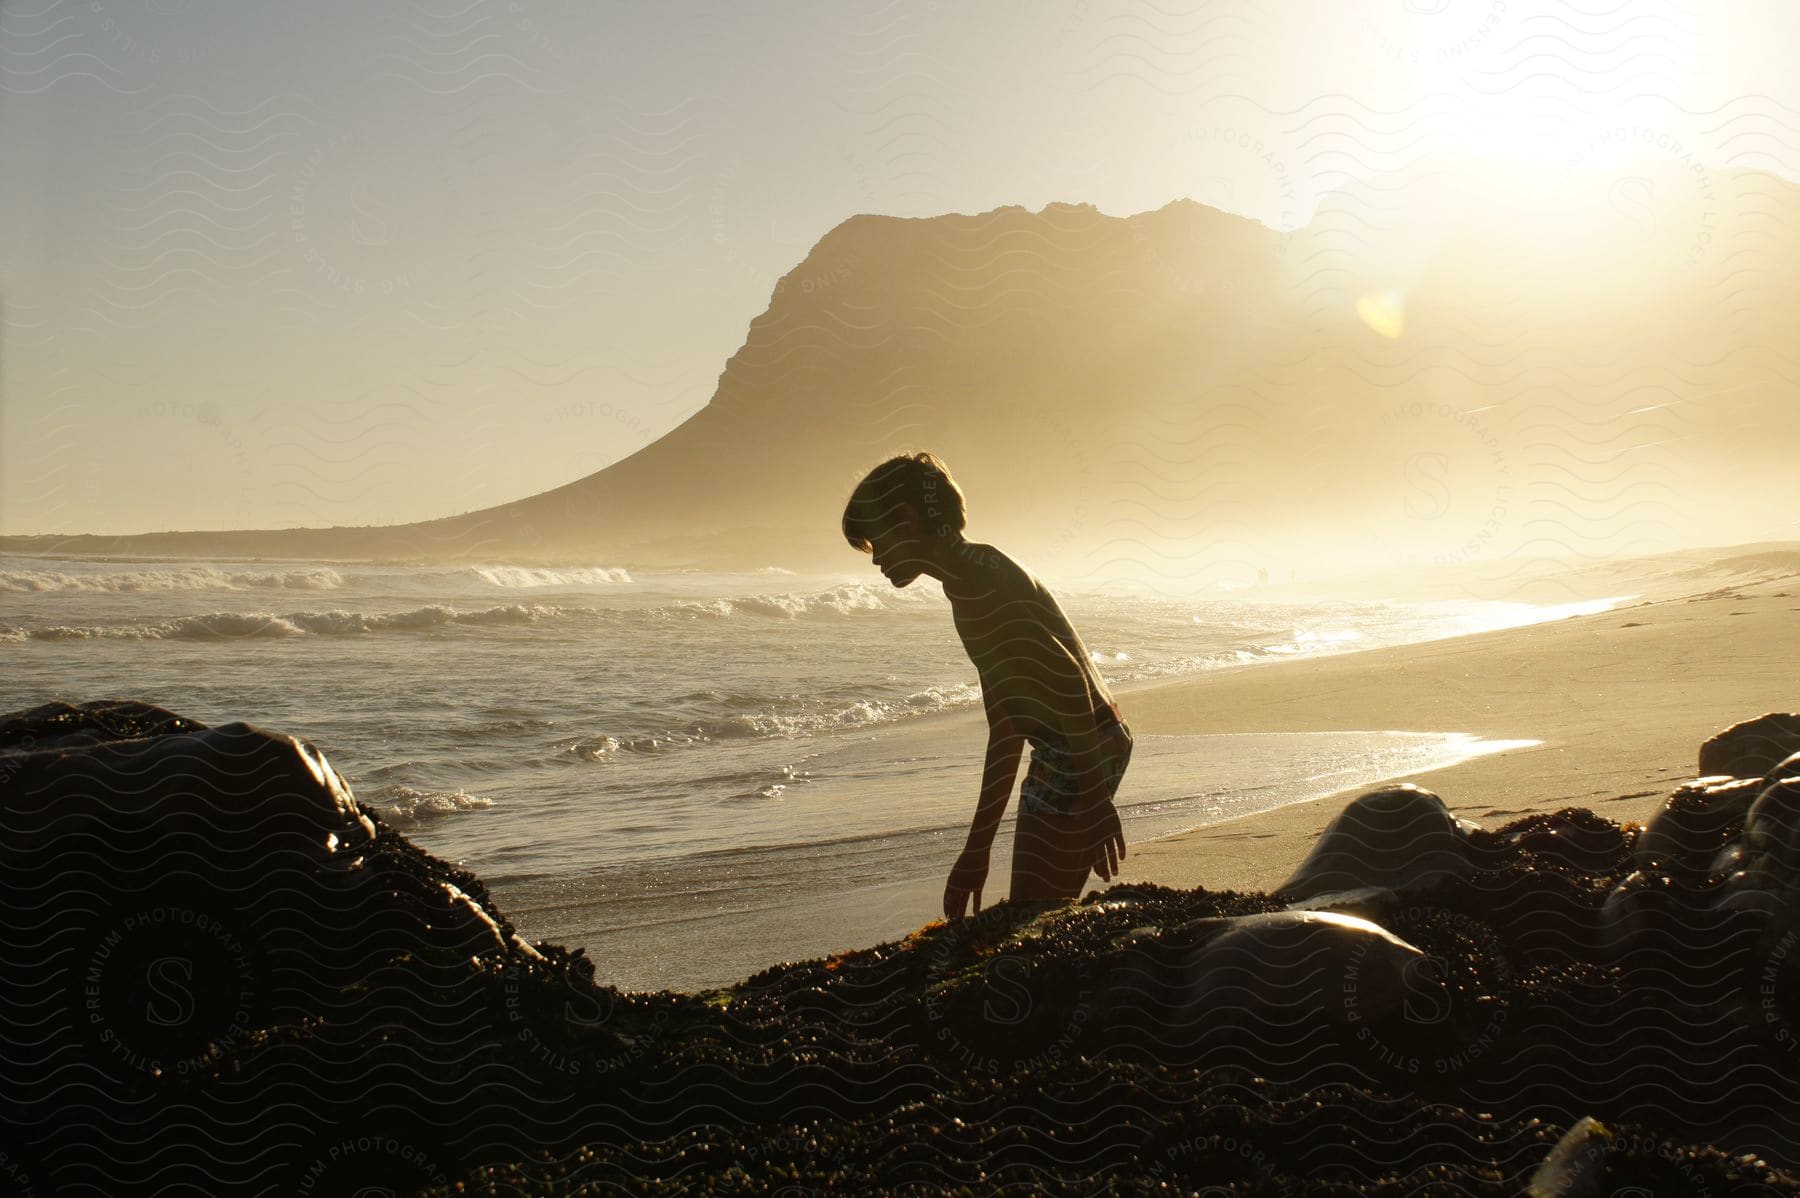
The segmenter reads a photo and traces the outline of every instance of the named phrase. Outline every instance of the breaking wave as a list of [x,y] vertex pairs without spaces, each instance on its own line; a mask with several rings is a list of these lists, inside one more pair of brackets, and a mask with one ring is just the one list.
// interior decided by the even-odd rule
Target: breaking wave
[[373,613],[340,610],[278,614],[266,612],[215,612],[160,621],[104,625],[58,625],[34,629],[0,628],[0,641],[158,640],[218,640],[291,637],[310,635],[345,635],[439,627],[449,625],[489,625],[530,624],[562,615],[565,610],[554,606],[514,604],[464,612],[439,604],[399,612]]
[[540,568],[509,566],[469,567],[466,573],[492,586],[511,589],[580,586],[584,585],[629,583],[634,581],[625,569],[600,567],[568,569]]
[[807,594],[792,592],[773,593],[683,602],[676,605],[676,610],[707,616],[728,617],[743,615],[784,618],[824,615],[849,615],[862,612],[885,611],[897,606],[911,607],[929,603],[932,597],[923,591],[891,592],[865,584],[843,584],[824,591]]
[[416,824],[431,818],[493,807],[493,799],[470,794],[460,789],[452,791],[437,791],[425,790],[398,783],[381,786],[362,800],[388,822],[401,826]]
[[513,603],[466,611],[440,602],[398,612],[370,612],[338,609],[284,613],[219,611],[154,620],[107,624],[62,624],[33,628],[0,625],[0,643],[31,641],[152,640],[210,640],[358,634],[449,626],[516,625],[561,622],[633,626],[665,625],[672,621],[741,618],[826,618],[901,608],[910,610],[930,601],[923,596],[888,596],[869,586],[845,585],[815,594],[781,593],[686,601],[654,607],[600,607],[577,604]]
[[[598,762],[618,757],[667,752],[714,742],[774,737],[798,737],[871,727],[977,704],[981,696],[980,688],[970,682],[928,687],[899,698],[864,698],[838,704],[812,705],[799,709],[782,710],[767,702],[747,711],[715,710],[678,727],[632,735],[600,735],[564,739],[557,748],[572,756]],[[724,708],[741,699],[720,695],[712,696],[715,707]]]
[[269,572],[222,570],[204,565],[165,570],[132,571],[102,574],[72,574],[58,571],[26,570],[0,571],[0,593],[86,592],[109,593],[161,592],[165,591],[282,589],[322,591],[339,589],[345,584],[342,576],[328,567]]

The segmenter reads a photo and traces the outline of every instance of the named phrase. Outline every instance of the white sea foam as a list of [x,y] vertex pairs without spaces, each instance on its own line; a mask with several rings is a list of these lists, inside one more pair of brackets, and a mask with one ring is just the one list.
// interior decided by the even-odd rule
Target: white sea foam
[[268,612],[216,612],[180,617],[165,621],[83,626],[57,625],[34,629],[6,629],[0,640],[76,641],[83,640],[215,640],[288,637],[310,635],[350,635],[437,627],[447,625],[505,625],[530,624],[562,616],[564,609],[551,605],[511,604],[463,612],[443,603],[403,611],[379,613],[337,610],[277,614]]
[[786,618],[826,615],[844,615],[888,610],[896,606],[917,606],[931,601],[924,592],[895,592],[863,584],[843,584],[823,591],[810,593],[778,592],[721,598],[705,601],[688,601],[677,605],[677,610],[729,618],[741,614],[769,617]]
[[345,580],[334,569],[318,568],[278,571],[228,571],[209,566],[191,566],[172,569],[95,574],[73,574],[59,571],[29,570],[0,571],[0,593],[86,592],[107,593],[161,592],[166,591],[284,589],[322,591],[343,588]]
[[904,719],[972,705],[981,698],[980,687],[966,682],[948,685],[928,687],[899,699],[857,699],[845,705],[824,710],[785,712],[766,709],[734,715],[719,723],[701,725],[701,731],[719,737],[814,735],[881,725]]
[[492,626],[566,622],[615,625],[657,625],[674,618],[767,619],[830,618],[888,610],[893,606],[916,609],[922,601],[914,596],[897,601],[866,585],[845,585],[809,595],[790,592],[746,595],[703,601],[682,601],[659,607],[598,607],[577,603],[513,603],[462,611],[447,603],[431,603],[403,611],[369,611],[342,609],[280,613],[266,611],[216,612],[111,624],[65,624],[0,632],[0,641],[175,640],[358,634],[446,626]]
[[389,822],[403,825],[417,823],[425,819],[493,807],[493,799],[470,794],[463,790],[445,791],[424,790],[395,782],[379,788],[364,800]]
[[682,727],[636,735],[611,734],[579,738],[559,745],[565,752],[597,762],[623,754],[653,753],[702,745],[712,742],[775,737],[815,736],[888,724],[896,721],[974,705],[980,698],[980,688],[970,682],[927,687],[896,699],[865,698],[830,707],[796,710],[778,710],[771,706],[696,719]]
[[256,638],[275,638],[304,635],[306,631],[288,618],[265,612],[215,612],[156,623],[136,623],[112,625],[57,625],[29,630],[28,639],[41,641],[127,640],[210,640]]
[[630,574],[625,569],[601,567],[566,569],[519,567],[514,566],[470,567],[468,573],[492,586],[511,589],[522,588],[569,587],[633,582]]

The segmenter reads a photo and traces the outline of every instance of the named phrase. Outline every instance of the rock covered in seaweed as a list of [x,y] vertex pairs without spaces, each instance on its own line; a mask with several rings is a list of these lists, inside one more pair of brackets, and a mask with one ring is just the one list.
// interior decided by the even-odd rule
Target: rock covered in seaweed
[[0,756],[68,749],[119,740],[171,734],[204,729],[204,723],[170,713],[164,709],[135,700],[107,700],[78,704],[56,701],[26,711],[0,715]]
[[[154,732],[109,740],[94,726],[57,737],[49,747],[9,755],[5,807],[0,809],[0,887],[18,897],[54,889],[62,900],[49,917],[60,928],[84,938],[167,901],[186,915],[211,917],[260,961],[251,989],[277,989],[325,960],[351,976],[400,951],[466,958],[494,952],[533,951],[502,925],[473,876],[447,870],[420,886],[378,850],[378,827],[323,755],[306,742],[239,723],[210,728],[173,716],[156,722]],[[34,722],[29,711],[7,721],[14,727]],[[48,711],[59,726],[66,712]]]
[[1730,875],[1742,873],[1745,817],[1764,784],[1759,779],[1714,775],[1687,781],[1670,794],[1637,837],[1626,873],[1610,890],[1601,909],[1598,928],[1600,947],[1613,952],[1691,952],[1715,944],[1736,924],[1734,913],[1747,905],[1731,898]]
[[615,1195],[754,1195],[767,1198],[852,1194],[878,1198],[925,1195],[1031,1194],[1054,1198],[1203,1196],[1229,1198],[1317,1195],[1332,1198],[1519,1198],[1537,1178],[1571,1187],[1544,1191],[1556,1198],[1783,1194],[1795,1180],[1763,1162],[1628,1124],[1574,1134],[1591,1145],[1577,1154],[1566,1152],[1545,1172],[1566,1132],[1564,1122],[1476,1113],[1450,1104],[1420,1104],[1363,1088],[1330,1086],[1291,1095],[1238,1069],[1201,1073],[1144,1063],[1075,1061],[1033,1065],[997,1081],[963,1079],[877,1114],[843,1118],[819,1115],[726,1138],[713,1127],[631,1145],[601,1145],[559,1162],[525,1160],[479,1171],[455,1187],[432,1190],[427,1198],[506,1198],[539,1193],[591,1198]]
[[1616,948],[1660,920],[1668,933],[1691,939],[1715,933],[1721,916],[1735,913],[1762,914],[1783,931],[1800,912],[1800,779],[1772,769],[1773,780],[1752,776],[1709,775],[1683,784],[1670,795],[1638,837],[1631,856],[1632,870],[1609,893],[1602,914],[1603,939]]
[[[479,880],[423,854],[363,809],[324,757],[308,743],[239,723],[212,727],[142,704],[50,705],[0,719],[0,901],[11,914],[0,940],[10,1019],[32,1029],[30,1050],[3,1054],[5,1124],[65,1181],[100,1193],[148,1189],[204,1164],[220,1134],[239,1137],[233,1158],[246,1175],[284,1176],[290,1192],[311,1161],[345,1162],[342,1143],[395,1144],[409,1188],[443,1175],[450,1159],[431,1120],[375,1115],[367,1092],[397,1072],[419,1093],[438,1083],[423,1059],[467,1043],[496,1006],[467,983],[481,973],[540,970],[547,963],[492,906]],[[464,1098],[480,1085],[478,1061],[454,1085]],[[144,1111],[166,1107],[185,1114],[146,1122]],[[364,1167],[380,1175],[392,1153],[378,1152]],[[389,1083],[379,1105],[404,1112]],[[326,1169],[312,1183],[332,1185]]]
[[1745,815],[1762,786],[1760,780],[1713,775],[1684,783],[1669,796],[1639,836],[1633,851],[1633,864],[1640,869],[1658,869],[1690,876],[1712,873],[1721,851],[1729,847],[1742,828]]

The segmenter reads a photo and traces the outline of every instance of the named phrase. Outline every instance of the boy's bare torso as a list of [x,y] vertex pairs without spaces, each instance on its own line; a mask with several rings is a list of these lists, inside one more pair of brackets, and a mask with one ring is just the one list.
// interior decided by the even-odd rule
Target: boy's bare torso
[[1034,742],[1064,746],[1081,727],[1092,728],[1096,713],[1113,702],[1079,637],[1047,588],[1025,569],[991,545],[965,542],[958,550],[959,568],[956,584],[944,587],[959,635],[979,677],[991,719],[1007,718],[1016,731]]

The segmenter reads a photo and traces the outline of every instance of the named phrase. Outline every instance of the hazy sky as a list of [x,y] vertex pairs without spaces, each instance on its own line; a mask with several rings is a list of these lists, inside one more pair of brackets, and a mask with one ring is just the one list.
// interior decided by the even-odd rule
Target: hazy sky
[[554,487],[635,451],[700,408],[776,282],[832,225],[857,212],[919,215],[1071,200],[1126,215],[1184,196],[1292,228],[1335,183],[1443,150],[1593,164],[1659,155],[1800,176],[1800,7],[1779,0],[1714,5],[1592,0],[1586,5],[1464,0],[1110,4],[1087,0],[992,3],[577,4],[571,0],[432,0],[278,5],[247,0],[4,0],[0,6],[0,266],[6,326],[0,353],[0,533],[394,523],[471,510]]

